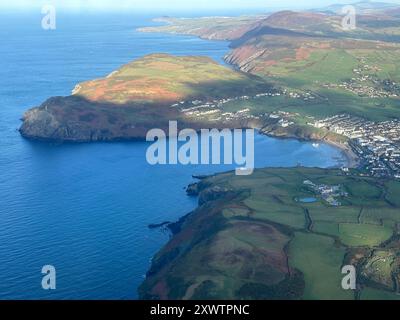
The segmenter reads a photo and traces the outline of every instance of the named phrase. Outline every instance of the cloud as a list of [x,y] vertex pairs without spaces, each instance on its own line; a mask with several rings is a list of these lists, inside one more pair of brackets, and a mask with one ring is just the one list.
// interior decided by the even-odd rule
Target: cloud
[[[59,8],[68,9],[100,9],[104,10],[149,9],[165,8],[176,9],[214,9],[212,8],[225,9],[266,8],[287,7],[300,7],[302,3],[297,0],[195,0],[192,1],[188,0],[120,0],[38,0],[34,1],[28,0],[14,0],[12,1],[0,1],[0,8],[16,8],[20,9],[37,8],[47,4],[52,4]],[[346,0],[308,0],[306,7],[321,7],[329,4],[338,3],[350,3],[358,1]],[[400,3],[400,0],[385,0],[388,2]]]

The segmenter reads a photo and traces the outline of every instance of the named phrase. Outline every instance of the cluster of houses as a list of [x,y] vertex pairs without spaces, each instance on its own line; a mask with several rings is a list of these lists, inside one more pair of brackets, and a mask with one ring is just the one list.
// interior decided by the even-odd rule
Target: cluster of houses
[[260,117],[252,115],[251,115],[249,107],[235,112],[225,112],[221,114],[222,117],[218,120],[228,121],[240,119],[260,119]]
[[384,177],[388,176],[400,178],[400,120],[394,120],[377,123],[345,114],[341,114],[314,122],[314,126],[318,128],[325,128],[338,134],[348,137],[350,140],[350,145],[354,151],[363,161],[365,168],[369,171],[372,176]]
[[223,108],[224,104],[231,102],[238,101],[245,101],[259,97],[269,96],[270,97],[280,95],[281,93],[273,91],[275,92],[260,93],[253,97],[245,95],[231,98],[217,99],[205,102],[200,100],[186,101],[181,101],[170,106],[171,108],[175,108],[179,109],[181,113],[188,117],[205,117],[210,118],[211,115],[213,118],[208,120],[217,121],[223,120],[228,121],[233,119],[244,118],[259,118],[255,116],[249,114],[250,109],[246,108],[237,112],[227,112],[223,113]]
[[309,91],[299,92],[290,91],[286,89],[283,89],[282,94],[290,98],[297,99],[301,99],[304,101],[311,101],[317,99],[317,98],[313,93]]
[[[293,92],[286,89],[279,91],[272,88],[270,92],[260,93],[253,96],[244,95],[236,97],[219,99],[215,99],[207,102],[199,100],[187,101],[181,101],[170,106],[172,108],[176,108],[178,109],[187,116],[194,117],[206,117],[220,113],[222,119],[213,119],[216,120],[231,120],[229,119],[240,117],[240,112],[236,113],[229,113],[229,112],[221,114],[223,110],[223,106],[228,103],[238,101],[244,101],[266,97],[275,97],[284,96],[288,98],[298,99],[302,99],[305,101],[309,101],[318,98],[310,92]],[[282,118],[281,125],[285,127],[289,126],[293,123]]]
[[294,121],[292,121],[292,118],[297,115],[298,117],[298,113],[295,113],[297,114],[281,111],[278,111],[274,112],[270,113],[272,114],[268,114],[268,116],[270,119],[274,119],[278,120],[278,124],[284,128],[294,125]]
[[249,108],[245,108],[237,111],[238,112],[223,112],[223,109],[217,108],[209,103],[208,103],[184,109],[181,109],[181,111],[186,117],[193,118],[206,118],[210,121],[223,121],[242,120],[259,119],[260,117],[252,115]]
[[230,98],[216,99],[206,102],[200,100],[186,101],[181,101],[170,106],[172,108],[180,108],[182,112],[189,111],[193,109],[210,108],[221,108],[225,104],[236,101],[244,101],[256,98],[265,97],[273,97],[282,95],[282,93],[275,90],[270,91],[272,92],[260,93],[254,96],[250,96],[246,95],[234,97]]
[[350,79],[339,84],[330,83],[326,84],[323,84],[323,87],[330,88],[340,88],[348,91],[358,95],[362,97],[379,98],[396,98],[400,97],[400,86],[392,80],[388,79],[382,80],[377,76],[376,72],[382,71],[378,66],[372,66],[368,65],[364,58],[359,59],[360,65],[358,68],[353,69],[354,76]]
[[[337,84],[324,84],[323,87],[330,88],[340,88],[356,94],[361,97],[378,98],[396,98],[400,97],[400,90],[394,82],[393,85],[389,91],[389,87],[378,87],[365,84],[361,84],[355,80],[350,80]],[[372,80],[375,84],[379,85],[383,84],[380,82],[376,82],[379,80]],[[361,81],[364,79],[356,79]]]
[[309,180],[306,180],[302,183],[318,195],[331,206],[340,206],[343,204],[337,199],[340,198],[347,197],[348,193],[342,190],[342,186],[338,185],[334,185],[316,184]]

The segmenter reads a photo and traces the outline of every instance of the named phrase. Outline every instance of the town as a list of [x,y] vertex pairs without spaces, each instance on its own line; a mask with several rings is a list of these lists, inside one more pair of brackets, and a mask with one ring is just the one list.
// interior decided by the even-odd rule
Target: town
[[353,150],[362,161],[362,166],[368,171],[370,175],[377,177],[394,177],[400,179],[400,123],[399,119],[382,122],[374,122],[346,114],[337,115],[321,120],[314,122],[313,126],[317,128],[324,128],[349,138],[349,144]]
[[396,98],[400,97],[400,86],[395,82],[389,79],[380,79],[377,75],[377,73],[383,71],[379,67],[372,65],[372,66],[368,64],[365,58],[362,57],[358,59],[359,61],[359,67],[352,70],[354,75],[351,79],[346,80],[339,84],[333,83],[328,83],[322,84],[323,87],[331,89],[343,89],[361,97],[378,98]]
[[[237,101],[243,102],[268,97],[278,97],[283,96],[289,99],[300,99],[306,102],[318,99],[318,97],[310,91],[301,92],[303,91],[290,91],[286,89],[279,90],[277,89],[271,89],[269,92],[261,93],[251,96],[246,95],[228,98],[210,100],[210,101],[195,100],[191,101],[179,101],[169,107],[177,109],[187,117],[205,117],[210,121],[223,121],[240,120],[259,119],[262,117],[267,117],[274,118],[274,113],[271,114],[267,113],[257,116],[251,114],[251,108],[246,106],[242,109],[235,112],[224,112],[224,105]],[[288,127],[294,123],[286,120],[288,119],[281,119],[280,124],[284,127]],[[282,112],[278,111],[280,116]],[[289,115],[287,114],[283,112],[283,114]]]

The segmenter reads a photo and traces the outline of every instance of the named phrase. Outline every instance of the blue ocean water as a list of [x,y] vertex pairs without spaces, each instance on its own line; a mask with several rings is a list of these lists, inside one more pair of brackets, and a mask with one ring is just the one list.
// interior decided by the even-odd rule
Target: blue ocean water
[[[41,12],[29,13],[0,14],[0,274],[0,299],[136,299],[136,291],[148,268],[152,257],[168,239],[169,235],[159,230],[148,230],[149,224],[176,220],[193,209],[198,200],[186,196],[184,188],[193,181],[192,174],[212,173],[235,168],[230,166],[151,166],[146,162],[145,155],[148,144],[144,142],[129,142],[85,144],[48,144],[24,140],[16,130],[20,124],[20,118],[26,109],[38,105],[50,96],[68,95],[78,82],[104,76],[129,61],[149,53],[162,52],[183,55],[207,55],[222,63],[222,56],[228,51],[228,43],[206,41],[191,37],[159,34],[145,34],[134,31],[138,27],[153,25],[150,15],[120,14],[66,14],[57,16],[57,31],[43,31],[40,26]],[[300,163],[308,166],[331,167],[344,159],[340,151],[323,143],[318,149],[311,144],[292,140],[280,140],[257,136],[256,141],[256,166],[294,166]],[[41,287],[41,268],[49,264],[55,266],[57,271],[57,290],[45,292]]]

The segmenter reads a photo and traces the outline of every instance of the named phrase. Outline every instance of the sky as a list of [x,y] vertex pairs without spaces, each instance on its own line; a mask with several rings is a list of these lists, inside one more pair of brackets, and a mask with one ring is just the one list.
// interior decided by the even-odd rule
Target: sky
[[[33,0],[0,0],[0,9],[18,9],[25,10],[33,8],[39,8],[46,4],[50,4],[54,5],[58,8],[75,10],[84,9],[113,10],[118,11],[118,10],[137,9],[165,9],[178,10],[201,9],[257,9],[280,8],[298,8],[303,7],[308,8],[312,7],[317,8],[336,3],[347,3],[358,2],[354,0],[277,0]],[[400,0],[380,0],[384,2],[400,3]]]
[[[0,0],[0,11],[9,9],[14,10],[39,10],[45,5],[49,4],[54,5],[57,9],[77,11],[84,10],[119,11],[124,10],[147,10],[154,11],[158,9],[173,11],[185,11],[198,9],[209,10],[236,10],[244,9],[247,11],[255,10],[282,9],[318,8],[337,3],[347,4],[361,1],[359,0],[264,0],[33,0]],[[380,2],[395,3],[400,4],[400,0],[380,0]]]

